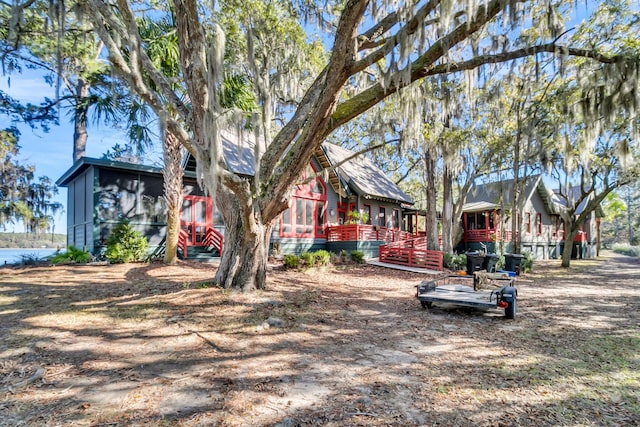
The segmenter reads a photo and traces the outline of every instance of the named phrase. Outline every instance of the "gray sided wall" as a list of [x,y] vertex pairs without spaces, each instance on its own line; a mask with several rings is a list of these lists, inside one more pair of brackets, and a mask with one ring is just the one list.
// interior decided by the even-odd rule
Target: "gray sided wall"
[[[552,232],[555,221],[548,213],[544,204],[537,191],[535,191],[530,200],[528,200],[522,212],[521,241],[521,251],[531,253],[533,259],[547,259],[556,257],[559,247],[558,242],[552,239]],[[525,223],[525,213],[531,212],[531,232],[527,234]],[[541,214],[542,226],[542,232],[539,236],[537,229],[537,221],[536,217],[539,212]]]
[[95,234],[93,218],[94,200],[93,193],[95,174],[95,168],[91,167],[77,177],[68,185],[67,204],[67,246],[73,246],[79,249],[92,251],[94,246],[94,238]]

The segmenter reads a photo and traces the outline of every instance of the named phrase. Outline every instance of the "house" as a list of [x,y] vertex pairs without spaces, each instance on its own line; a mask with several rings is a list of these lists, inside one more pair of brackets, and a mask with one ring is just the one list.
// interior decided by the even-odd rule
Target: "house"
[[[486,247],[487,252],[494,252],[501,247],[503,253],[511,252],[512,226],[512,215],[517,215],[518,229],[514,232],[519,233],[521,248],[521,252],[530,252],[534,259],[559,258],[565,246],[565,225],[559,214],[564,204],[558,194],[548,189],[541,175],[534,175],[524,179],[523,191],[524,207],[518,212],[513,212],[512,200],[514,183],[512,179],[484,183],[474,186],[466,198],[463,207],[462,223],[463,233],[461,241],[457,247],[457,251],[476,250]],[[599,238],[599,218],[603,215],[601,209],[591,214],[581,226],[581,232],[571,247],[575,257],[587,257],[596,255],[596,249]],[[581,213],[585,203],[578,208],[577,215]]]
[[[412,207],[414,201],[391,181],[370,161],[362,156],[351,158],[354,153],[325,142],[317,150],[295,189],[289,208],[282,213],[273,230],[271,241],[272,252],[285,254],[322,249],[327,249],[333,252],[359,250],[364,252],[366,257],[376,257],[379,245],[408,238],[415,229],[415,211]],[[114,227],[125,220],[146,236],[152,249],[163,249],[166,231],[166,209],[163,197],[163,181],[161,168],[102,159],[82,158],[58,179],[57,185],[68,188],[67,235],[68,244],[97,253],[102,251],[107,238]],[[224,224],[211,199],[197,184],[194,159],[188,155],[185,162],[181,232],[182,256],[218,255],[222,250],[221,242],[224,232]],[[250,143],[238,141],[232,134],[223,133],[224,158],[229,169],[242,176],[252,176],[254,172],[253,149]],[[350,212],[360,212],[361,221],[351,221]],[[322,170],[330,171],[319,175]]]

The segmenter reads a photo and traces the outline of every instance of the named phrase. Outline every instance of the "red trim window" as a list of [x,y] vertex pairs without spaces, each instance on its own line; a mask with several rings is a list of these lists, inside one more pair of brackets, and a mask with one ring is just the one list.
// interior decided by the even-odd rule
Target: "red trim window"
[[525,232],[530,234],[532,229],[531,226],[531,214],[530,212],[526,212],[525,215],[525,225],[524,223],[525,228]]
[[362,213],[367,215],[367,221],[364,223],[371,225],[372,223],[371,214],[372,210],[371,209],[371,205],[365,204],[363,206]]
[[380,226],[385,227],[387,226],[386,221],[386,208],[381,206],[379,207],[378,224]]
[[400,211],[397,209],[393,209],[392,212],[392,225],[393,229],[400,229]]
[[315,175],[315,170],[309,165],[299,180],[303,183],[297,185],[294,189],[293,195],[290,207],[283,212],[280,217],[280,237],[325,237],[325,228],[327,216],[326,211],[326,186],[322,180],[318,177],[312,179],[308,182],[305,181]]
[[537,234],[538,236],[542,235],[542,215],[541,213],[537,213],[536,216],[536,222]]

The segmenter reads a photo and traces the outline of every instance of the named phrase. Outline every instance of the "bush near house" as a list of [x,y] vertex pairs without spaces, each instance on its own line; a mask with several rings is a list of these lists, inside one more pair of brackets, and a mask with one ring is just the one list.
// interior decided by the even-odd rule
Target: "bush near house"
[[364,253],[360,251],[355,250],[351,252],[351,259],[356,263],[360,263],[358,264],[364,263]]
[[57,253],[51,258],[51,262],[53,265],[60,264],[86,263],[92,260],[92,256],[89,252],[79,249],[74,246],[69,246],[66,252]]
[[[333,254],[325,250],[319,250],[314,252],[304,252],[299,255],[285,255],[283,259],[283,264],[286,269],[310,268],[318,266],[324,266],[344,263],[346,259],[346,251],[342,251],[340,255]],[[350,255],[351,261],[357,263],[364,263],[364,253],[359,251],[352,251]]]
[[466,255],[462,254],[455,254],[443,253],[443,266],[453,271],[465,270],[466,266]]
[[529,252],[525,252],[521,261],[520,267],[522,272],[524,273],[529,272],[531,272],[533,268],[533,258],[531,253]]
[[112,263],[121,263],[136,262],[144,260],[148,246],[146,238],[140,233],[133,229],[129,223],[125,222],[115,227],[106,242],[107,248],[105,255],[108,260]]
[[300,264],[300,257],[290,254],[284,256],[283,261],[284,265],[286,269],[295,269],[299,268]]

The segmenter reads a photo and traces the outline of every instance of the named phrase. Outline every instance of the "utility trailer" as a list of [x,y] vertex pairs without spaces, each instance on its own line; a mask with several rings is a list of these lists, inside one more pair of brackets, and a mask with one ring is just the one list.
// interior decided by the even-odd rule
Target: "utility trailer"
[[506,319],[514,319],[516,315],[517,290],[514,283],[515,279],[504,273],[496,273],[476,272],[472,275],[451,275],[428,281],[424,281],[417,285],[416,296],[424,309],[431,308],[433,304],[440,304],[466,306],[487,309],[504,309]]

